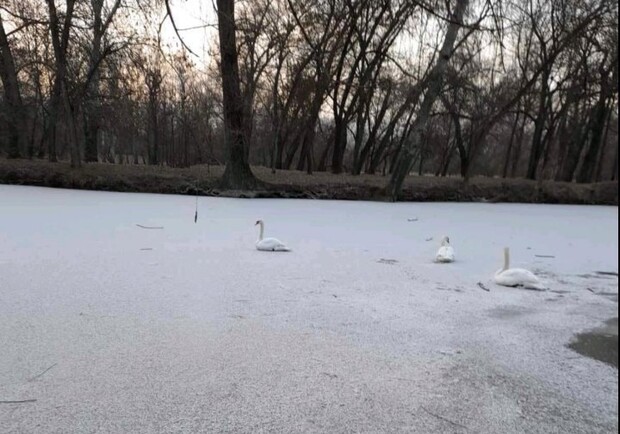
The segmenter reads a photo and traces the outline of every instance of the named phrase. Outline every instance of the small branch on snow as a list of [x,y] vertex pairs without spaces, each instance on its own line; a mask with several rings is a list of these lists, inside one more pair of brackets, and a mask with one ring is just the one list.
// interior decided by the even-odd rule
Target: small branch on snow
[[428,238],[424,241],[428,241],[426,242],[431,241],[433,240],[433,237],[429,237],[431,238]]
[[535,257],[542,258],[555,258],[555,256],[551,255],[534,255]]
[[408,222],[416,222],[420,219],[416,218],[410,218],[412,219],[407,219]]
[[468,427],[453,421],[442,416],[432,412],[422,406],[421,408],[426,412],[433,416],[437,417],[439,419],[449,423],[455,426],[457,426],[468,430],[469,429]]
[[488,292],[490,292],[490,289],[485,286],[482,282],[478,282],[477,285],[482,289]]
[[586,289],[591,292],[594,293],[596,292],[591,288],[587,287]]
[[28,403],[35,402],[38,400],[34,399],[29,399],[25,400],[0,400],[0,404],[13,404]]
[[162,226],[146,226],[138,224],[135,225],[137,226],[144,229],[164,229],[164,227]]
[[53,364],[39,374],[27,380],[29,382],[31,382],[38,378],[42,376],[58,364],[56,363]]
[[615,276],[618,277],[618,272],[600,271],[595,271],[596,274],[603,275]]

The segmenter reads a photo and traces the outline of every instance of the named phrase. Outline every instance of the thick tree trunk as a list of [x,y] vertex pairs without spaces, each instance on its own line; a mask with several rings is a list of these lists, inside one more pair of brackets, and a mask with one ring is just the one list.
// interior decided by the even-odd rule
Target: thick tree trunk
[[92,44],[89,61],[89,70],[92,71],[92,77],[88,85],[86,93],[87,100],[85,107],[85,143],[84,158],[86,162],[98,162],[97,136],[100,126],[99,94],[99,70],[98,66],[101,56],[101,46],[103,34],[103,27],[102,16],[103,0],[91,0],[91,4],[93,11],[93,35]]
[[97,140],[99,128],[99,120],[95,109],[91,107],[92,108],[87,108],[84,118],[84,137],[85,141],[84,158],[85,162],[98,162],[98,153]]
[[286,170],[290,170],[298,150],[299,151],[302,140],[301,140],[303,132],[302,130],[297,130],[289,142],[286,153],[286,157],[283,162],[282,169]]
[[321,172],[325,172],[327,169],[327,162],[329,154],[330,149],[333,143],[333,141],[331,140],[327,140],[325,147],[319,159],[319,162],[317,167],[317,171]]
[[610,181],[614,181],[618,179],[618,142],[616,142],[614,161],[611,174]]
[[352,175],[359,175],[361,171],[362,164],[363,164],[360,160],[360,153],[362,148],[363,140],[365,133],[365,126],[367,115],[368,117],[366,110],[362,110],[360,109],[356,117],[356,128],[355,133],[353,154],[352,171]]
[[526,118],[527,117],[523,116],[520,127],[518,132],[511,164],[510,165],[510,177],[515,178],[517,174],[517,170],[521,159],[521,151],[524,139],[525,133]]
[[148,125],[147,142],[147,147],[148,165],[155,165],[159,164],[159,125],[158,104],[157,95],[155,94],[153,89],[149,89],[150,94],[149,96],[148,117],[149,121]]
[[49,26],[53,48],[54,49],[56,74],[54,85],[50,114],[50,142],[49,157],[50,161],[56,161],[56,134],[59,110],[64,108],[67,124],[66,126],[68,131],[71,162],[71,167],[79,167],[81,163],[77,141],[77,132],[75,126],[74,114],[70,104],[67,86],[67,53],[70,36],[70,32],[75,4],[75,0],[67,0],[63,26],[61,33],[60,28],[59,20],[54,0],[47,0],[50,21]]
[[225,134],[228,151],[226,169],[219,183],[222,188],[246,190],[247,189],[254,189],[259,186],[259,181],[254,177],[248,162],[247,142],[244,136],[243,103],[240,88],[240,83],[237,48],[235,31],[234,6],[234,0],[217,0],[217,9],[219,32],[220,52],[221,58],[220,65],[222,80],[223,99]]
[[20,158],[22,150],[25,145],[25,134],[24,109],[20,92],[16,69],[14,60],[5,31],[1,14],[0,17],[0,76],[2,80],[7,111],[8,129],[9,129],[8,158]]
[[422,134],[426,127],[432,107],[441,89],[444,74],[449,60],[453,52],[454,45],[461,26],[462,20],[469,0],[457,0],[457,5],[450,23],[438,58],[430,74],[430,78],[427,85],[427,90],[416,120],[410,133],[410,140],[404,145],[397,161],[390,180],[386,188],[386,193],[392,200],[396,200],[400,193],[404,181],[411,168],[414,156],[414,149],[418,147],[422,138]]
[[464,179],[468,179],[469,175],[470,163],[470,159],[469,154],[462,140],[457,140],[457,147],[459,155],[460,163],[460,174]]
[[340,174],[343,170],[344,153],[347,145],[347,127],[342,116],[337,116],[334,121],[334,142],[331,171],[335,174]]

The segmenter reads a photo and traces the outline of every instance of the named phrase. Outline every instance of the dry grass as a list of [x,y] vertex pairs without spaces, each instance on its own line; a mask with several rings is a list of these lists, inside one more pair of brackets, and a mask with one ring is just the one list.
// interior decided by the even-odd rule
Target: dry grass
[[[267,191],[257,192],[241,192],[219,191],[214,188],[216,181],[223,173],[223,167],[201,165],[188,168],[173,168],[141,165],[87,164],[78,169],[71,169],[67,162],[51,163],[40,160],[14,160],[0,159],[0,183],[98,190],[187,194],[194,194],[197,188],[200,194],[243,197],[299,197],[329,199],[368,200],[384,200],[382,189],[389,179],[379,175],[367,175],[353,176],[348,174],[336,175],[322,172],[311,175],[296,171],[278,171],[275,175],[266,167],[253,167],[256,176],[271,185]],[[406,179],[401,200],[410,201],[471,201],[549,203],[594,204],[618,205],[618,182],[587,184],[530,181],[522,179],[505,179],[478,177],[465,182],[460,178],[441,178],[429,176],[412,176]]]

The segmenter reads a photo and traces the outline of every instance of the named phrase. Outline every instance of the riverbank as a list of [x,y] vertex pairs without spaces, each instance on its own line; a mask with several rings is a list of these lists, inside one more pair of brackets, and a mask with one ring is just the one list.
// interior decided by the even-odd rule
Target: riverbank
[[[354,176],[346,174],[338,175],[322,172],[311,175],[296,171],[278,171],[275,175],[266,167],[252,167],[255,175],[269,186],[263,191],[231,191],[216,189],[216,182],[223,172],[223,166],[198,165],[187,168],[174,168],[138,165],[116,165],[103,163],[87,164],[78,169],[71,169],[68,162],[51,163],[41,160],[14,160],[0,159],[0,184],[26,185],[89,190],[175,194],[197,194],[207,196],[232,197],[335,199],[342,200],[386,200],[382,190],[389,178],[378,175],[366,175]],[[451,177],[411,176],[406,180],[400,201],[431,202],[493,202],[571,204],[618,205],[618,182],[604,182],[592,184],[580,184],[549,181],[539,182],[522,179],[509,179],[477,177],[465,182],[460,178]]]

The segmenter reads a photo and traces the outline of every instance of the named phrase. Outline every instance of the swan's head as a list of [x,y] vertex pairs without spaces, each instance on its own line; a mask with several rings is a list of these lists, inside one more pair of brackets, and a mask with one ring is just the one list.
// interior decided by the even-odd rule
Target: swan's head
[[441,245],[444,246],[446,246],[450,244],[450,241],[448,236],[444,236],[442,239]]
[[255,224],[255,226],[258,225],[263,224],[263,221],[261,220],[257,220]]

